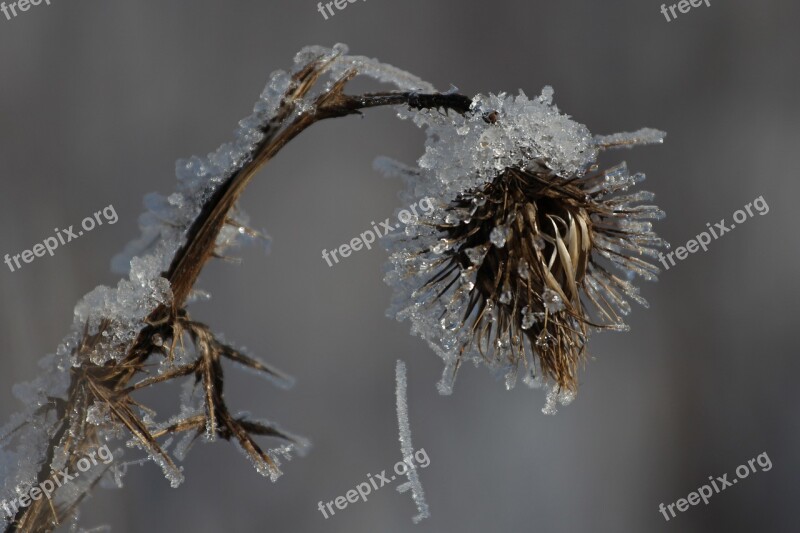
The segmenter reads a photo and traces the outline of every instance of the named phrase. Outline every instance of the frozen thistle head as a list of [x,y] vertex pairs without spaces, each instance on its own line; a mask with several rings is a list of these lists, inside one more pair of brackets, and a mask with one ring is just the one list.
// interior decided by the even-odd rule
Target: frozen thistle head
[[476,95],[469,113],[454,116],[434,111],[416,113],[400,110],[428,132],[428,140],[418,168],[403,173],[409,186],[407,197],[427,196],[438,199],[432,213],[415,221],[389,244],[391,255],[386,281],[395,288],[394,317],[411,320],[412,332],[425,339],[446,363],[439,391],[450,394],[458,368],[465,360],[482,361],[506,376],[506,387],[512,388],[521,369],[530,384],[536,379],[554,386],[546,412],[553,412],[554,399],[577,391],[577,373],[590,331],[600,329],[625,330],[622,318],[630,310],[628,299],[647,305],[629,280],[636,274],[653,281],[660,270],[642,258],[657,256],[656,248],[666,244],[652,232],[650,219],[660,219],[664,213],[654,206],[639,204],[653,199],[651,193],[620,194],[645,178],[642,174],[630,175],[624,163],[604,171],[595,162],[601,149],[662,142],[664,134],[653,129],[594,138],[586,127],[560,112],[552,103],[552,88],[546,87],[539,96]]

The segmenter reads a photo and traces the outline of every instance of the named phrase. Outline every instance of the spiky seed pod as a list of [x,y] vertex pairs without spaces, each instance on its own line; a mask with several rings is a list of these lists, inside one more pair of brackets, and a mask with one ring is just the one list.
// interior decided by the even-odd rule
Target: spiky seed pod
[[[425,338],[447,363],[439,392],[450,393],[457,370],[465,360],[482,361],[505,374],[507,387],[512,388],[521,368],[529,385],[545,382],[554,386],[548,405],[559,395],[565,401],[577,391],[579,363],[585,358],[588,333],[597,329],[626,330],[622,317],[631,310],[626,298],[647,305],[629,279],[636,274],[654,280],[659,270],[641,256],[657,256],[656,248],[666,244],[653,233],[650,220],[664,216],[657,207],[637,204],[652,199],[650,192],[618,195],[645,177],[640,174],[630,176],[624,163],[605,171],[597,171],[596,154],[604,148],[660,141],[664,135],[653,130],[607,137],[591,137],[585,128],[557,112],[546,89],[537,102],[524,98],[489,97],[487,105],[473,105],[473,112],[449,127],[456,132],[448,136],[443,120],[419,121],[429,129],[428,149],[418,169],[391,168],[407,176],[415,191],[440,193],[431,214],[414,220],[389,246],[392,253],[387,281],[397,289],[394,315],[412,320],[412,331]],[[474,152],[462,170],[472,173],[459,182],[468,185],[460,191],[451,166],[443,165],[445,142],[456,143],[455,154]],[[623,276],[611,273],[611,264],[621,269]],[[479,157],[488,150],[491,156],[488,163]],[[493,173],[499,162],[507,163]]]

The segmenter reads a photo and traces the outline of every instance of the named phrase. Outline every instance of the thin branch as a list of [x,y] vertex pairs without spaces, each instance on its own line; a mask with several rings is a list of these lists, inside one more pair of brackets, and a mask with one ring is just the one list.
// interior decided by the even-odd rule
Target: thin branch
[[[259,467],[274,476],[279,472],[272,458],[259,447],[250,434],[273,436],[294,440],[289,436],[269,426],[231,417],[222,398],[222,368],[219,362],[220,355],[251,368],[281,377],[279,373],[229,347],[217,342],[210,333],[199,327],[189,328],[197,343],[201,356],[196,363],[180,367],[161,375],[145,379],[132,386],[128,383],[139,373],[152,353],[165,350],[153,339],[172,337],[171,358],[178,335],[182,338],[185,303],[207,261],[214,256],[216,241],[243,191],[258,170],[269,161],[289,142],[306,129],[321,120],[359,114],[362,109],[386,106],[405,105],[417,110],[428,109],[452,110],[463,114],[469,111],[472,99],[458,94],[423,94],[411,92],[385,92],[351,96],[343,94],[343,88],[357,73],[350,70],[317,98],[311,110],[292,118],[297,103],[307,95],[326,70],[331,59],[312,61],[297,73],[276,114],[263,130],[264,138],[249,161],[222,184],[205,204],[187,232],[186,243],[176,254],[164,276],[169,280],[173,296],[171,306],[160,305],[150,313],[144,326],[122,360],[98,366],[87,361],[79,371],[73,370],[64,412],[51,437],[37,479],[39,484],[48,478],[55,453],[78,417],[84,420],[88,399],[83,391],[87,383],[95,397],[108,405],[114,418],[123,424],[140,443],[163,459],[165,467],[176,473],[178,468],[154,440],[169,433],[200,429],[204,421],[211,421],[210,430],[228,439],[235,438]],[[127,395],[146,387],[193,373],[204,381],[207,412],[151,433],[129,406],[137,404]],[[50,532],[59,524],[41,518],[45,504],[40,500],[20,510],[6,529],[6,533],[21,531]],[[89,335],[87,326],[78,353],[88,353],[101,339],[100,333],[111,325],[106,320],[97,334]],[[71,512],[80,500],[67,508]]]

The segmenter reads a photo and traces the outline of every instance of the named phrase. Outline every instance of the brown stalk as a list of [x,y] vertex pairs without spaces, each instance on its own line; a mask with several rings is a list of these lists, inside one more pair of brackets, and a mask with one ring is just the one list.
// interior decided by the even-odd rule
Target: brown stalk
[[[99,444],[97,427],[86,424],[86,411],[95,401],[107,405],[113,422],[124,426],[141,447],[162,458],[166,469],[178,469],[155,440],[163,436],[192,431],[198,436],[205,429],[227,440],[235,439],[259,467],[273,472],[276,467],[272,458],[259,447],[252,435],[270,436],[292,441],[292,437],[272,427],[230,415],[223,397],[222,357],[261,372],[280,377],[276,371],[217,340],[206,326],[190,320],[184,308],[186,300],[207,261],[216,255],[215,244],[220,231],[233,220],[231,213],[242,192],[259,169],[270,160],[291,140],[317,121],[360,113],[360,109],[403,104],[416,109],[441,109],[467,113],[472,99],[459,94],[428,94],[385,92],[352,96],[343,94],[344,87],[358,72],[349,71],[316,100],[313,110],[294,116],[296,103],[308,94],[329,66],[329,60],[314,60],[293,76],[294,83],[285,95],[277,113],[264,129],[264,138],[250,161],[223,183],[206,203],[188,231],[186,243],[176,254],[164,276],[170,281],[173,297],[170,307],[161,305],[154,309],[121,361],[97,365],[90,361],[88,353],[103,347],[100,333],[90,335],[87,328],[75,355],[83,364],[72,369],[67,401],[57,404],[58,417],[52,428],[47,452],[37,477],[39,484],[49,478],[56,450],[64,448],[68,455],[67,468],[74,468],[79,454]],[[162,429],[150,430],[137,413],[135,409],[147,409],[131,397],[132,393],[157,384],[191,375],[204,386],[205,414],[186,418]],[[43,498],[20,510],[5,532],[51,532],[73,514],[86,493],[61,508],[49,499]],[[171,360],[178,342],[182,343],[184,332],[192,338],[199,356],[193,363],[175,368],[161,375],[144,378],[132,384],[133,379],[146,371],[146,364],[153,353],[161,353]],[[163,347],[163,340],[172,338],[170,348]],[[111,328],[112,324],[106,322],[100,329]]]

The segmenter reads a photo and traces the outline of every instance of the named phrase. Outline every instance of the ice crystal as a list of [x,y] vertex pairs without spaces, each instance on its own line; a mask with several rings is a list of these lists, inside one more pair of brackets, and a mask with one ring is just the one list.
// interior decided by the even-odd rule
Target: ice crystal
[[552,313],[556,313],[564,309],[565,307],[564,303],[560,295],[555,291],[549,288],[545,288],[542,292],[542,298],[544,305],[548,312]]
[[493,227],[490,233],[490,240],[494,246],[500,248],[504,247],[507,240],[510,229],[506,227],[497,226],[499,227]]
[[517,96],[510,96],[505,93],[474,96],[472,112],[465,116],[452,114],[444,115],[435,110],[423,111],[399,110],[400,115],[427,129],[428,135],[425,154],[418,161],[422,178],[416,181],[414,193],[418,196],[429,196],[441,199],[453,199],[463,192],[476,189],[490,181],[507,167],[526,167],[533,163],[544,164],[557,176],[569,176],[582,173],[597,156],[598,147],[587,128],[559,112],[552,102],[552,91],[545,87],[542,97],[531,100],[521,90]]
[[86,421],[90,424],[97,426],[101,426],[110,422],[110,409],[107,403],[96,402],[88,408],[86,415]]

